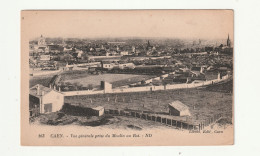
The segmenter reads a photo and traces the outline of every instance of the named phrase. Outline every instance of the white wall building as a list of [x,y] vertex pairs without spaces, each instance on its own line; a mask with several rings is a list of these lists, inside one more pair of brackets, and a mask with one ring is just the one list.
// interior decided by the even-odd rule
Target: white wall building
[[61,110],[64,104],[64,95],[60,92],[50,88],[38,84],[30,88],[30,107],[38,107],[40,113],[46,113],[55,112]]
[[122,69],[128,68],[133,69],[135,68],[135,65],[132,63],[122,63],[124,64],[119,64],[119,68]]

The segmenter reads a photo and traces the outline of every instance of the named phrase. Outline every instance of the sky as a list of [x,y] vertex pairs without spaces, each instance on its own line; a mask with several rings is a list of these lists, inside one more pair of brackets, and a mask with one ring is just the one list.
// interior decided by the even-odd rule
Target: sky
[[45,37],[75,37],[84,38],[107,37],[154,37],[190,39],[198,38],[203,39],[226,39],[229,33],[231,40],[233,40],[233,10],[144,10],[146,11],[138,10],[129,10],[127,11],[22,11],[21,15],[22,29],[21,28],[22,34],[31,39],[39,37],[41,34]]

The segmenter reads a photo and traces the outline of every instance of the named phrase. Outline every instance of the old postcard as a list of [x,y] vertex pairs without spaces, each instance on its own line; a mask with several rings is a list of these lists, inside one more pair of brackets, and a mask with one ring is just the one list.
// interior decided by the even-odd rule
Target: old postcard
[[234,10],[116,10],[62,11],[33,10],[21,12],[21,145],[32,146],[64,146],[70,145],[87,146],[162,146],[185,145],[230,145],[234,144],[233,85],[234,21]]

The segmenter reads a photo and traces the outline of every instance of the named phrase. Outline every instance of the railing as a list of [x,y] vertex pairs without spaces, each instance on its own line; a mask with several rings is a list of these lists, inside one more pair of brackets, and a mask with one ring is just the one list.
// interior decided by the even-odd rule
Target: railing
[[107,114],[117,116],[122,116],[138,118],[145,120],[157,122],[167,126],[175,127],[177,129],[196,130],[202,130],[206,127],[209,126],[214,123],[222,117],[221,114],[214,115],[211,117],[201,122],[196,122],[192,123],[192,122],[183,121],[175,119],[172,119],[171,116],[167,117],[165,117],[165,115],[156,114],[152,114],[139,112],[133,111],[129,111],[114,109],[105,109],[105,114]]

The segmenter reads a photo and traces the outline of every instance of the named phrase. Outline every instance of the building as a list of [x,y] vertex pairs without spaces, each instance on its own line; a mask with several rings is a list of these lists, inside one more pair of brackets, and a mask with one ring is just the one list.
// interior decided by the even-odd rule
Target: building
[[135,67],[136,66],[132,63],[122,63],[124,64],[119,64],[119,68],[122,69],[134,69]]
[[227,43],[227,47],[231,48],[231,40],[229,39],[229,35],[228,33]]
[[35,49],[38,50],[36,51],[40,53],[41,52],[47,52],[48,50],[45,39],[41,34],[40,38],[38,38],[38,41],[36,46],[35,44]]
[[227,37],[226,45],[221,44],[220,46],[215,49],[218,50],[220,52],[227,54],[233,54],[233,49],[232,44],[228,33],[228,39]]
[[45,39],[41,34],[40,38],[38,38],[38,46],[40,47],[44,46],[45,48],[46,44]]
[[40,60],[43,61],[49,61],[51,57],[49,56],[51,55],[40,55]]
[[105,81],[101,81],[101,85],[100,85],[102,90],[104,90],[104,93],[108,93],[112,91],[112,84]]
[[111,70],[114,66],[114,64],[109,61],[102,61],[101,64],[102,68],[105,69]]
[[53,89],[38,84],[30,88],[29,99],[29,106],[30,116],[34,116],[38,114],[41,114],[54,112],[58,111],[63,108],[64,102],[64,98],[63,94]]
[[93,112],[93,116],[102,116],[104,113],[104,107],[101,106],[97,106],[99,107],[92,108]]
[[182,103],[183,102],[177,101],[175,101],[169,104],[169,114],[173,116],[191,116],[190,112],[189,111],[189,107]]
[[121,51],[120,54],[121,56],[128,55],[129,55],[128,51]]
[[148,39],[146,50],[152,50],[153,46],[151,45],[149,40]]

